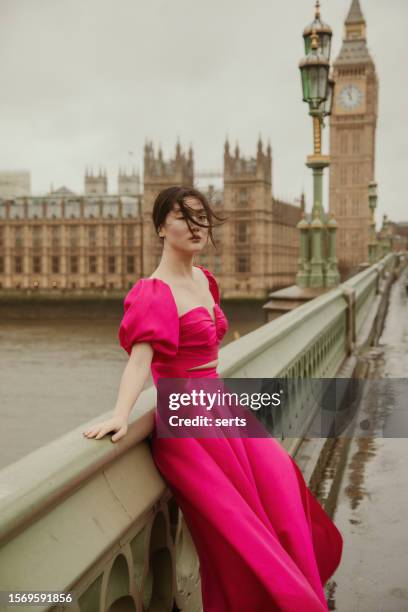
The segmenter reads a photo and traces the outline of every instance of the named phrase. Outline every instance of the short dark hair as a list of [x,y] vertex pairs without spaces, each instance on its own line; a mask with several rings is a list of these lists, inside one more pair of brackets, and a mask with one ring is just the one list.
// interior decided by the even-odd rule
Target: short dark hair
[[[212,244],[216,247],[213,236],[212,230],[215,225],[221,224],[227,220],[227,217],[222,217],[216,214],[212,208],[206,196],[200,191],[194,188],[181,185],[177,185],[165,189],[160,192],[156,198],[153,206],[152,217],[155,229],[158,235],[159,229],[164,222],[168,213],[172,211],[177,202],[180,207],[180,211],[186,220],[187,224],[192,235],[194,234],[190,223],[202,227],[207,227]],[[189,197],[193,197],[200,201],[205,211],[207,219],[207,223],[198,222],[192,215],[193,209],[185,203],[185,199]],[[220,223],[214,223],[214,218]]]

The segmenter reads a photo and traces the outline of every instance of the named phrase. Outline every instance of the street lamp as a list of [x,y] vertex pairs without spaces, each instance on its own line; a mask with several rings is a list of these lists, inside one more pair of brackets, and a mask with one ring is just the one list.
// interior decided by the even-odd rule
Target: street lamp
[[[312,221],[309,225],[309,231],[311,246],[310,250],[311,254],[310,264],[304,261],[305,247],[299,262],[299,268],[296,280],[297,284],[302,287],[325,287],[337,285],[340,280],[335,253],[335,237],[337,226],[333,215],[325,225],[323,203],[323,170],[330,165],[329,157],[322,154],[322,144],[321,131],[324,126],[324,118],[330,115],[332,111],[335,82],[330,76],[330,59],[332,32],[331,28],[320,19],[320,1],[316,0],[316,11],[314,21],[304,29],[303,35],[306,54],[299,64],[301,79],[303,99],[309,106],[309,114],[313,119],[314,153],[308,156],[306,165],[313,170],[313,198]],[[303,219],[297,227],[301,231],[302,245],[305,241],[305,223]],[[328,252],[325,253],[324,234],[328,235]]]
[[369,201],[369,207],[371,212],[370,229],[370,241],[368,247],[369,251],[368,255],[370,264],[374,264],[378,258],[378,243],[376,233],[375,210],[377,206],[377,183],[373,181],[369,183],[368,191]]
[[387,214],[383,214],[383,224],[381,230],[381,241],[382,257],[389,253],[391,249],[390,230],[390,226]]
[[332,30],[329,25],[325,24],[321,19],[320,14],[320,2],[317,0],[315,7],[315,19],[304,29],[303,33],[305,52],[306,56],[311,51],[311,37],[314,30],[319,37],[319,47],[327,60],[330,60],[331,46],[332,34]]
[[325,102],[328,96],[328,81],[330,65],[328,60],[319,47],[319,37],[314,29],[311,36],[311,50],[301,61],[299,65],[301,73],[303,96],[303,101],[308,103],[311,116],[320,114],[321,104]]

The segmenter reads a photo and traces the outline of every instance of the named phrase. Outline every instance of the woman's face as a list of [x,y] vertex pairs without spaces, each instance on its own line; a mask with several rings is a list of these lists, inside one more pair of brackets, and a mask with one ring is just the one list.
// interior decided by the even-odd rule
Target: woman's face
[[[192,230],[193,234],[196,239],[193,238],[186,221],[177,202],[170,213],[168,213],[161,231],[161,234],[165,236],[165,243],[179,250],[185,250],[189,252],[200,252],[207,243],[208,235],[208,229],[191,223]],[[207,214],[201,202],[193,196],[185,198],[184,202],[191,209],[195,211],[190,213],[197,221],[203,224],[208,224]]]

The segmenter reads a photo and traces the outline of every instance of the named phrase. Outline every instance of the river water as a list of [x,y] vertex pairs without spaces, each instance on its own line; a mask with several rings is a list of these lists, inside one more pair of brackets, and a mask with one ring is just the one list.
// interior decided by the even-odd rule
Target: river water
[[[33,450],[62,435],[97,416],[113,409],[121,375],[128,358],[126,352],[118,345],[117,334],[123,307],[122,302],[84,301],[85,302],[39,304],[33,303],[0,304],[0,426],[1,432],[0,455],[0,469],[22,457]],[[265,315],[260,300],[236,303],[221,304],[231,326],[223,340],[221,347],[235,339],[237,331],[241,336],[263,324]],[[146,387],[152,384],[151,378],[146,382]]]

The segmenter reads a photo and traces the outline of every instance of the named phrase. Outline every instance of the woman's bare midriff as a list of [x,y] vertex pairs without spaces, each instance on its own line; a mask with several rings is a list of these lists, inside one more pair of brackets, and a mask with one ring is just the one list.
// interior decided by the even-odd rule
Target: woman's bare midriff
[[190,370],[204,369],[205,368],[214,367],[218,364],[218,360],[217,359],[205,364],[191,368],[188,368],[187,371]]

